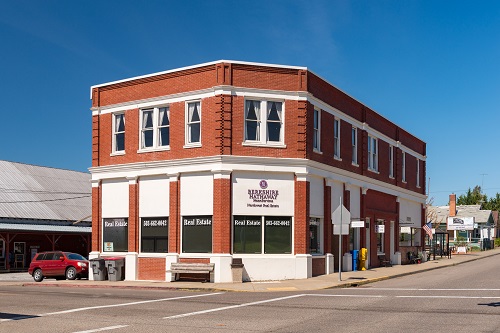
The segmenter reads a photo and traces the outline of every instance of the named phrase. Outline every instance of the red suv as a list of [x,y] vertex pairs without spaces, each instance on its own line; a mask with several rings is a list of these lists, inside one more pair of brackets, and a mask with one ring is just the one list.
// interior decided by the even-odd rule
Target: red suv
[[46,277],[54,277],[57,279],[64,279],[73,280],[77,278],[88,277],[89,261],[79,254],[67,252],[53,251],[55,252],[44,252],[38,253],[34,259],[31,262],[28,272],[33,277],[36,282],[41,282]]

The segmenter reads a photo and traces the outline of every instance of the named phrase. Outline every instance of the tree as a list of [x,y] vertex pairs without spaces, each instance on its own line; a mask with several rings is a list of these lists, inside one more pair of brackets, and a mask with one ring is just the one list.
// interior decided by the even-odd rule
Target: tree
[[457,199],[457,205],[478,205],[476,204],[482,205],[482,204],[487,202],[487,197],[486,195],[481,193],[481,187],[479,186],[475,186],[473,190],[469,188],[466,194],[460,195]]
[[482,190],[480,186],[476,185],[471,191],[470,187],[465,195],[460,195],[457,199],[457,205],[477,205],[477,204],[481,205],[481,209],[488,210],[496,211],[500,211],[500,193],[497,193],[495,197],[488,198],[486,194],[482,194]]

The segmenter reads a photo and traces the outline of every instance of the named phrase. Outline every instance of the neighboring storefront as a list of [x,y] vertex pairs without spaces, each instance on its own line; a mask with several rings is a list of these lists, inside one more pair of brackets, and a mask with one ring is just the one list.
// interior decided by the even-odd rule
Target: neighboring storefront
[[91,197],[90,174],[67,170],[44,167],[6,161],[0,161],[0,218],[0,270],[26,270],[35,254],[42,251],[57,250],[74,252],[87,256],[91,249]]

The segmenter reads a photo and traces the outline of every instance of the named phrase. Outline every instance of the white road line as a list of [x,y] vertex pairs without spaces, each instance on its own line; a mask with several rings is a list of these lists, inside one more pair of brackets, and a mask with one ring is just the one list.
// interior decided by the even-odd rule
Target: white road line
[[434,295],[430,295],[428,296],[393,296],[396,298],[432,298],[451,299],[500,299],[500,297],[490,296],[483,296],[485,297],[479,296],[442,296]]
[[350,289],[350,291],[355,291],[353,290],[360,291],[379,290],[400,291],[500,291],[500,289],[488,289],[484,288],[472,289],[462,289],[440,288],[356,288],[354,289]]
[[223,294],[223,291],[218,293],[203,294],[197,295],[185,296],[168,298],[151,300],[134,302],[117,304],[97,306],[80,308],[73,309],[60,311],[56,312],[41,314],[37,316],[43,317],[60,314],[64,314],[83,311],[99,309],[116,307],[120,307],[134,305],[151,303],[175,300],[194,298],[201,297]]
[[261,304],[278,301],[282,300],[295,298],[304,296],[304,294],[300,294],[298,295],[294,295],[290,296],[271,299],[260,301],[253,302],[230,306],[206,310],[187,313],[171,316],[165,317],[162,319],[173,319],[203,314],[220,311],[255,305]]
[[381,295],[340,295],[322,294],[305,294],[301,296],[309,296],[328,297],[343,297],[362,298],[384,298],[389,297],[391,296]]
[[96,329],[83,331],[73,332],[76,333],[88,333],[99,332],[109,330],[117,329],[126,327],[129,325],[116,325],[118,326],[113,326]]

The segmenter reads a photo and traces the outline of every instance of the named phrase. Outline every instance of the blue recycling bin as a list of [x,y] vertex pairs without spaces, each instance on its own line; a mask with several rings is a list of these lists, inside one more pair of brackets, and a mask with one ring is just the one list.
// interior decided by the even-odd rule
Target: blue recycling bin
[[359,250],[353,250],[351,251],[350,251],[352,255],[352,269],[353,271],[357,271],[358,261],[358,256]]

